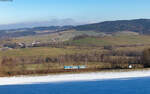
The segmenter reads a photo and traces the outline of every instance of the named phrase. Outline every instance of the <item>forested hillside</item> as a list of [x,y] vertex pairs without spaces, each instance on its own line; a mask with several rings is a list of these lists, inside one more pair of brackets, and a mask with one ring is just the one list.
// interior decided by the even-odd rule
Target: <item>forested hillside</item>
[[150,20],[148,19],[138,19],[134,20],[125,20],[111,21],[107,21],[99,23],[84,25],[78,26],[74,28],[77,30],[79,30],[84,31],[82,30],[86,31],[84,30],[90,31],[88,30],[93,31],[104,32],[109,33],[121,31],[130,31],[137,32],[143,34],[150,34]]

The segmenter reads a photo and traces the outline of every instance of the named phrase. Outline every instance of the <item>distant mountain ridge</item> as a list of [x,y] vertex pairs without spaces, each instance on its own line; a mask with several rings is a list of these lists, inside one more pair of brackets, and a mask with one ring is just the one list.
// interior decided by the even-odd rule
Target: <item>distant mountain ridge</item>
[[[85,33],[83,34],[87,33],[85,31],[101,32],[107,34],[111,34],[119,32],[135,32],[139,34],[150,34],[150,19],[137,19],[133,20],[125,20],[109,21],[101,22],[99,23],[89,24],[74,26],[69,25],[67,26],[45,26],[41,27],[25,28],[12,29],[4,30],[0,30],[0,38],[3,37],[16,37],[25,36],[41,34],[48,34],[60,32],[66,31],[73,30],[80,32],[84,31]],[[127,33],[123,33],[121,34],[125,34]]]
[[150,19],[137,19],[133,20],[122,20],[110,21],[106,21],[98,23],[89,24],[74,26],[70,25],[66,26],[44,26],[40,27],[26,28],[11,29],[5,30],[0,30],[1,31],[11,32],[20,31],[35,31],[50,30],[56,31],[61,30],[61,31],[63,30],[67,30],[74,29],[78,31],[95,31],[100,32],[111,33],[121,31],[129,31],[136,32],[144,34],[150,34]]
[[84,25],[82,25],[75,27],[76,30],[81,31],[95,31],[100,32],[111,33],[121,31],[130,31],[137,32],[141,34],[150,34],[150,19],[137,19],[133,20],[123,20],[111,21],[107,21],[99,23],[90,24]]

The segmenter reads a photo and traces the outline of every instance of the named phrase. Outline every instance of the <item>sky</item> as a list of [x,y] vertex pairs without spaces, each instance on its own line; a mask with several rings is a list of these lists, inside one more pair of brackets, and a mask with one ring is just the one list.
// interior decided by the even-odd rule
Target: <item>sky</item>
[[62,20],[63,19],[70,19],[74,20],[78,22],[83,22],[88,23],[105,21],[112,20],[118,20],[133,19],[146,18],[150,18],[150,11],[149,13],[150,7],[150,0],[13,0],[13,2],[6,2],[0,1],[0,24],[9,24],[25,22],[33,22],[48,21],[56,19],[58,20],[58,19]]

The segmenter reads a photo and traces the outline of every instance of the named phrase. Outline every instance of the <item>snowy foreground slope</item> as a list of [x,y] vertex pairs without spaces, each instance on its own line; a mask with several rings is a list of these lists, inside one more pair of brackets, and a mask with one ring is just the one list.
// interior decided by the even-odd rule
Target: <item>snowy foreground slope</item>
[[55,82],[59,82],[76,81],[85,81],[100,80],[109,79],[124,78],[141,77],[147,77],[149,76],[150,78],[150,70],[141,71],[143,70],[139,71],[125,72],[103,72],[89,73],[73,74],[66,74],[56,75],[40,76],[29,76],[13,77],[4,77],[0,78],[0,85],[10,85],[25,84],[42,83],[47,82],[51,82],[49,83]]

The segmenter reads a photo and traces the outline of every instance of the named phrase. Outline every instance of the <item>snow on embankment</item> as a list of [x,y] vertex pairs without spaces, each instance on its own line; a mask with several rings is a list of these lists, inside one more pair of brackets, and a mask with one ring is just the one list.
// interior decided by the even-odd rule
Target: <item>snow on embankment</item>
[[9,85],[26,84],[40,83],[49,82],[59,82],[76,81],[87,81],[98,80],[111,79],[124,78],[141,77],[147,77],[149,76],[150,78],[150,70],[146,70],[144,71],[140,71],[124,72],[103,72],[89,73],[73,74],[66,74],[56,75],[40,76],[30,76],[14,77],[4,77],[0,78],[0,85]]

